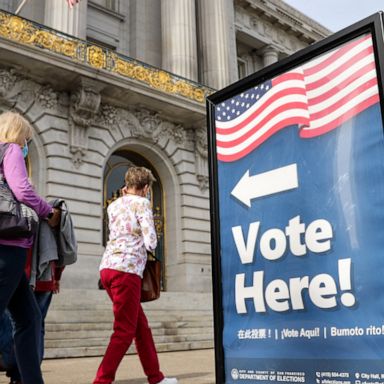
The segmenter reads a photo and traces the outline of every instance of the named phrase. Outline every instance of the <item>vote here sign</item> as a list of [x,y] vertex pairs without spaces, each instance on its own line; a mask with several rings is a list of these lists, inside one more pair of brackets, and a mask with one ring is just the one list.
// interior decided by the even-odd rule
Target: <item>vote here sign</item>
[[291,382],[329,384],[384,383],[384,153],[381,74],[382,32],[381,14],[377,14],[287,59],[211,96],[208,101],[210,152],[215,319],[215,336],[217,381],[221,383],[266,383]]

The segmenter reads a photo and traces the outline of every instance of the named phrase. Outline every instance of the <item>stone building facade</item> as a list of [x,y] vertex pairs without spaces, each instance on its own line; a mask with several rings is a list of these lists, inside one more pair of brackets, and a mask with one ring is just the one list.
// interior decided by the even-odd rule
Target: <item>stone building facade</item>
[[163,260],[164,272],[163,288],[165,292],[211,292],[211,257],[205,96],[294,52],[328,35],[329,31],[280,0],[83,0],[71,10],[64,0],[29,0],[17,17],[13,14],[19,1],[0,0],[0,111],[13,109],[22,113],[32,124],[34,132],[28,163],[32,180],[40,194],[50,199],[60,197],[65,199],[72,215],[79,244],[78,263],[64,272],[63,287],[69,289],[96,290],[99,264],[106,238],[105,209],[122,184],[125,170],[132,164],[143,165],[152,169],[158,181],[152,192],[152,199],[159,239],[158,255]]

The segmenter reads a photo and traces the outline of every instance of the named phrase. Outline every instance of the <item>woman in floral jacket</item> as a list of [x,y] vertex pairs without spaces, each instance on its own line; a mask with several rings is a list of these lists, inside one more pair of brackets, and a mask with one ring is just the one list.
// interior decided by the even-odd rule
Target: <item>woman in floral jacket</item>
[[111,384],[114,380],[117,369],[134,338],[142,366],[150,384],[177,384],[177,380],[173,378],[165,378],[160,368],[151,330],[140,302],[141,288],[141,281],[147,258],[147,251],[153,252],[156,247],[157,241],[152,212],[149,201],[146,197],[154,178],[150,170],[143,167],[130,167],[125,176],[125,182],[124,195],[110,204],[108,208],[109,230],[109,239],[100,266],[101,283],[106,290],[113,303],[114,321],[113,333],[103,359],[98,369],[94,384]]

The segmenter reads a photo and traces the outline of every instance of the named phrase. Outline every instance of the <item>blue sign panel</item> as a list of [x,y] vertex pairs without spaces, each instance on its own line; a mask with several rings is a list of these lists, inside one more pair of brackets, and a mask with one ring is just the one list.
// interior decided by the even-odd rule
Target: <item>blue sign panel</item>
[[384,143],[378,79],[372,35],[367,32],[265,81],[254,84],[214,105],[215,147],[216,152],[218,219],[222,315],[222,346],[225,383],[259,383],[384,384]]

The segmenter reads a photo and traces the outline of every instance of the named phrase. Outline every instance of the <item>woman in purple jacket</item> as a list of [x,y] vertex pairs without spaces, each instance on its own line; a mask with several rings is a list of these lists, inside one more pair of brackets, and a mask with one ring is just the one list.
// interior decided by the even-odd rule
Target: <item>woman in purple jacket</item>
[[[14,337],[16,357],[23,384],[42,384],[43,380],[40,367],[39,356],[39,344],[41,317],[40,312],[24,272],[27,250],[32,244],[33,238],[20,238],[14,239],[0,238],[0,316],[7,307],[14,321],[15,331]],[[50,226],[56,226],[60,218],[60,211],[53,208],[37,194],[29,182],[24,158],[28,155],[28,143],[32,135],[32,129],[29,123],[19,114],[12,112],[6,112],[0,115],[0,159],[4,158],[0,164],[0,171],[17,200],[33,208],[41,219],[47,219]]]

